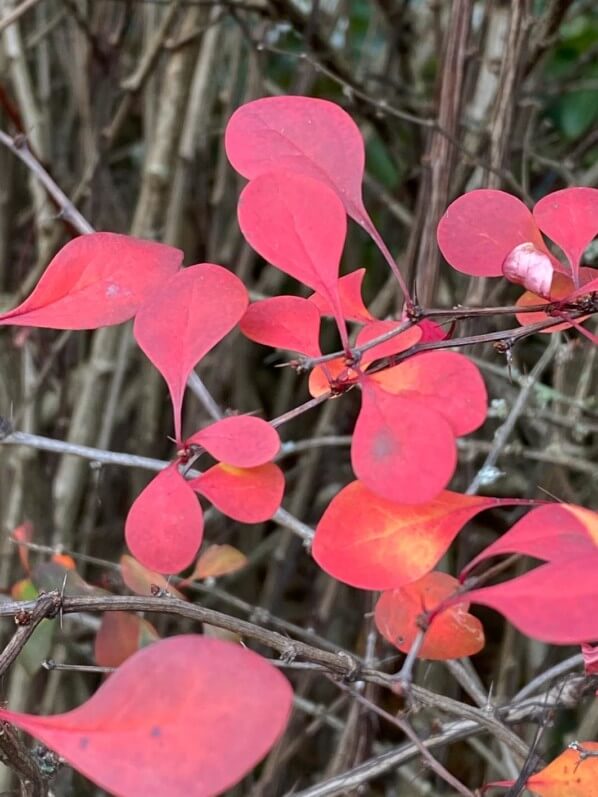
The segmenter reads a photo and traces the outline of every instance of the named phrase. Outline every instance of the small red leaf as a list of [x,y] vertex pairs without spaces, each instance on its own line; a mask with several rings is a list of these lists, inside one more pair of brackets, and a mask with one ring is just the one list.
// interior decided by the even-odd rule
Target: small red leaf
[[103,615],[101,624],[96,636],[94,646],[94,657],[97,664],[103,667],[118,667],[138,650],[146,645],[159,639],[156,629],[147,621],[135,614],[127,612],[108,612]]
[[347,214],[365,229],[382,252],[406,293],[406,288],[392,256],[385,245],[365,209],[362,198],[362,185],[365,161],[364,143],[359,129],[350,116],[338,105],[328,101],[300,96],[278,96],[259,99],[244,105],[235,111],[228,123],[225,136],[225,145],[228,158],[235,169],[246,178],[253,179],[265,173],[283,169],[321,181],[333,190],[343,204]]
[[538,640],[555,644],[577,644],[589,640],[598,639],[598,593],[596,589],[596,573],[598,569],[598,550],[584,552],[566,560],[544,564],[521,576],[500,584],[471,591],[465,595],[469,601],[483,604],[501,613],[523,633]]
[[598,233],[598,189],[586,187],[573,187],[554,192],[544,197],[535,205],[533,213],[536,223],[543,232],[562,249],[569,261],[574,282],[579,285],[579,266],[584,251]]
[[277,171],[258,176],[247,185],[240,196],[238,207],[239,224],[248,243],[265,259],[283,271],[324,296],[334,311],[335,319],[346,344],[346,333],[338,286],[338,272],[346,234],[346,215],[342,204],[332,189],[320,181],[290,172]]
[[201,446],[216,459],[229,465],[241,468],[250,468],[270,462],[280,450],[280,439],[276,430],[266,421],[258,417],[247,415],[238,415],[224,418],[198,431],[185,441],[185,446],[194,445]]
[[161,573],[177,573],[190,565],[194,561],[203,536],[203,514],[194,492],[179,472],[177,463],[173,463],[155,477],[137,498],[129,511],[125,526],[125,538],[131,553],[146,567]]
[[489,558],[499,555],[517,553],[548,561],[561,561],[572,556],[584,555],[585,550],[589,553],[598,552],[598,515],[586,509],[566,504],[550,504],[535,508],[516,523],[504,534],[472,560],[463,571],[461,575],[462,581],[475,566]]
[[145,304],[137,315],[134,327],[135,337],[140,347],[166,380],[173,404],[176,442],[181,442],[181,413],[184,389],[188,378],[193,368],[239,321],[247,308],[247,292],[241,281],[232,273],[221,266],[204,263],[186,268],[173,277],[153,300]]
[[[573,301],[577,298],[598,289],[597,269],[581,268],[579,272],[579,278],[582,286],[574,291],[574,284],[571,277],[556,271],[553,277],[550,293],[550,301],[562,300]],[[540,310],[535,312],[521,313],[516,315],[517,321],[523,326],[558,317],[553,315],[549,316],[545,311]],[[516,302],[517,306],[522,307],[537,306],[543,304],[545,298],[527,290]],[[572,323],[565,322],[540,331],[544,334],[549,334],[571,328]],[[588,317],[577,319],[576,324],[583,322]]]
[[373,590],[384,590],[400,587],[422,577],[436,566],[464,525],[481,511],[511,503],[508,499],[463,495],[448,491],[442,492],[430,502],[414,505],[393,502],[379,496],[358,481],[354,481],[342,489],[329,504],[316,528],[312,551],[315,561],[332,577],[358,588]]
[[586,741],[577,743],[578,747],[594,754],[584,759],[578,750],[570,749],[563,752],[546,767],[529,778],[526,783],[526,787],[538,797],[598,797],[598,742]]
[[244,523],[259,523],[270,519],[280,507],[284,490],[284,476],[279,467],[270,463],[255,468],[243,469],[221,464],[214,466],[188,483],[192,488],[205,497],[227,516]]
[[438,244],[443,255],[450,265],[457,270],[470,275],[493,277],[501,276],[503,262],[509,253],[519,244],[530,242],[540,250],[546,252],[546,247],[531,212],[520,200],[508,193],[492,189],[477,189],[464,194],[451,204],[439,222],[437,233]]
[[546,253],[539,250],[531,243],[518,244],[507,256],[502,267],[503,275],[511,282],[521,285],[530,291],[546,299],[550,299],[552,282],[555,272],[551,259]]
[[450,426],[443,416],[412,399],[389,394],[368,380],[362,382],[362,407],[355,427],[351,452],[353,470],[360,480],[375,493],[392,501],[414,504],[430,501],[445,488],[453,475],[456,464],[456,450],[454,434]]
[[51,261],[31,295],[17,308],[0,315],[0,325],[6,324],[57,329],[92,329],[121,323],[133,317],[140,307],[179,269],[182,259],[182,251],[169,246],[113,233],[93,233],[76,238],[65,245]]
[[228,790],[253,768],[279,738],[286,726],[292,705],[292,689],[284,676],[254,652],[230,643],[204,637],[187,635],[159,641],[135,653],[81,706],[64,714],[42,717],[0,709],[0,718],[31,734],[102,788],[119,797],[146,797],[152,793],[163,797],[208,797]]
[[28,574],[30,573],[29,556],[29,552],[27,544],[31,542],[33,538],[33,526],[31,522],[27,521],[14,529],[10,537],[18,544],[18,553],[22,568]]
[[437,351],[423,353],[409,359],[387,370],[374,374],[371,378],[377,382],[385,392],[411,399],[418,403],[418,407],[436,411],[447,420],[456,436],[462,436],[475,430],[483,424],[487,416],[488,400],[485,385],[478,368],[466,357],[455,352]]
[[[392,644],[404,653],[408,653],[416,638],[419,630],[418,619],[423,613],[433,610],[446,598],[455,593],[460,583],[450,575],[440,572],[431,572],[422,578],[399,589],[383,592],[375,607],[375,622],[380,633]],[[485,640],[483,628],[479,620],[467,611],[470,604],[464,602],[453,605],[433,618],[427,631],[418,658],[433,660],[446,660],[474,655],[484,647]]]
[[320,316],[317,310],[309,300],[300,297],[288,296],[279,296],[252,303],[247,310],[240,323],[241,332],[250,339],[260,344],[302,353],[312,358],[320,355],[319,339],[320,329]]
[[[363,323],[375,320],[363,303],[362,294],[362,285],[366,270],[362,268],[339,278],[338,285],[339,295],[343,314],[346,320]],[[309,301],[316,305],[322,315],[334,316],[333,310],[325,296],[315,293],[309,297]]]

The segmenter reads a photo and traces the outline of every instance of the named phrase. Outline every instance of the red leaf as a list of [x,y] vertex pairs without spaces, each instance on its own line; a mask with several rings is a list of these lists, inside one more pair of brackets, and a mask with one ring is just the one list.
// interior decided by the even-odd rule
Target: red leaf
[[545,253],[539,250],[531,243],[518,244],[507,256],[502,267],[503,274],[509,281],[523,286],[528,290],[546,299],[550,299],[553,278],[556,272],[549,256]]
[[250,339],[260,344],[302,353],[311,357],[320,356],[319,336],[320,332],[320,316],[317,310],[309,300],[300,297],[288,296],[279,296],[252,303],[247,310],[240,323],[241,332]]
[[355,427],[351,452],[353,469],[358,478],[375,493],[392,501],[414,504],[430,501],[444,489],[452,477],[456,464],[456,449],[453,431],[443,416],[411,399],[389,394],[365,379],[362,384],[362,406]]
[[221,464],[214,466],[188,483],[192,488],[205,497],[227,516],[244,523],[259,523],[270,519],[280,507],[284,490],[284,477],[282,471],[275,465],[271,463],[254,468],[243,469]]
[[484,423],[487,414],[488,400],[484,382],[478,368],[466,357],[455,352],[440,351],[424,352],[387,370],[374,374],[371,378],[377,382],[385,392],[411,399],[418,403],[419,407],[433,410],[443,416],[452,428],[454,435],[461,436],[476,430]]
[[584,750],[595,754],[583,760],[578,751],[571,749],[565,751],[555,759],[546,767],[529,778],[526,783],[527,788],[539,797],[598,797],[598,750],[598,742],[584,741],[577,744]]
[[312,551],[315,561],[332,577],[358,588],[373,590],[385,590],[403,586],[423,576],[435,567],[465,524],[481,511],[512,503],[507,499],[464,495],[447,491],[442,492],[430,502],[418,505],[395,503],[379,496],[358,481],[354,481],[342,489],[329,504],[317,526]]
[[[443,572],[431,572],[422,578],[399,589],[384,592],[378,601],[375,610],[375,622],[380,633],[393,645],[403,652],[408,653],[416,638],[419,630],[418,619],[422,613],[435,609],[444,599],[455,593],[460,584],[455,578]],[[426,632],[418,658],[433,660],[446,660],[474,655],[484,647],[485,640],[483,628],[479,620],[467,611],[469,603],[462,602],[435,616]]]
[[394,260],[367,213],[362,200],[362,185],[365,161],[364,142],[358,127],[349,115],[339,106],[329,101],[299,96],[266,97],[246,104],[235,111],[228,123],[225,136],[225,145],[228,158],[235,169],[246,178],[252,180],[263,174],[282,169],[319,180],[332,189],[343,204],[347,214],[365,229],[380,249],[407,295],[406,287]]
[[502,275],[503,262],[509,253],[519,244],[530,242],[539,250],[547,252],[543,239],[530,211],[520,200],[508,193],[492,189],[477,189],[464,194],[451,204],[439,222],[437,233],[438,245],[444,257],[453,268],[467,274],[493,277]]
[[447,330],[437,323],[427,319],[420,321],[417,326],[422,330],[422,335],[420,343],[424,343],[444,340],[450,337],[450,328]]
[[360,377],[359,373],[352,369],[347,367],[345,357],[339,357],[328,361],[321,365],[316,366],[309,374],[308,385],[309,392],[314,398],[329,392],[333,386],[336,388],[341,384],[345,386],[351,383],[356,383]]
[[480,563],[491,557],[499,555],[517,553],[548,561],[561,561],[572,556],[584,555],[585,550],[589,553],[598,552],[598,515],[583,508],[565,504],[551,504],[535,508],[520,520],[508,531],[483,551],[468,564],[461,574],[462,581],[470,571]]
[[535,205],[533,214],[538,227],[563,250],[569,261],[575,286],[579,284],[579,265],[584,251],[598,233],[598,189],[585,187],[573,187],[554,192],[544,197]]
[[159,637],[155,628],[147,621],[135,614],[127,612],[107,612],[103,615],[100,627],[96,635],[94,646],[94,657],[97,664],[103,667],[118,667],[138,650],[151,642],[155,642]]
[[545,564],[519,577],[500,584],[471,591],[467,595],[467,600],[485,605],[501,613],[523,633],[538,640],[555,644],[579,644],[587,640],[598,639],[598,593],[596,589],[596,573],[598,569],[598,551],[588,551],[567,560]]
[[65,245],[51,261],[31,295],[16,308],[0,315],[0,325],[6,324],[58,329],[92,329],[121,323],[133,317],[140,307],[179,269],[182,259],[182,251],[169,246],[113,233],[94,233],[76,238]]
[[177,573],[193,563],[203,537],[203,516],[201,508],[189,484],[179,473],[177,463],[173,463],[155,477],[137,498],[129,511],[125,526],[125,538],[130,551],[139,562],[151,570],[163,573]]
[[156,589],[169,592],[172,596],[181,600],[186,600],[186,597],[168,582],[163,575],[151,570],[147,569],[131,556],[124,554],[120,560],[121,575],[124,583],[128,589],[136,594],[150,596],[155,595]]
[[239,198],[238,211],[239,224],[248,243],[265,259],[283,271],[324,296],[331,306],[345,346],[346,342],[345,325],[339,296],[338,281],[339,266],[346,235],[346,216],[342,204],[334,192],[325,183],[291,172],[276,171],[258,176],[247,185]]
[[[343,314],[346,320],[363,323],[375,320],[363,303],[362,294],[362,285],[366,270],[362,268],[339,278],[338,285],[339,295]],[[325,296],[315,293],[309,297],[309,301],[316,305],[322,315],[334,316],[333,310]]]
[[[572,301],[581,296],[594,290],[598,290],[598,282],[596,269],[582,267],[579,272],[579,276],[582,287],[575,291],[572,279],[567,275],[555,271],[553,278],[550,293],[551,301],[565,300]],[[549,318],[556,318],[540,310],[540,311],[516,314],[517,321],[523,326],[541,321],[545,321]],[[546,299],[527,290],[516,302],[517,306],[524,307],[541,305]],[[544,334],[549,334],[571,328],[572,322],[565,322],[541,331]],[[577,324],[583,322],[588,317],[577,319]]]
[[132,655],[83,705],[65,714],[43,717],[0,710],[0,717],[34,736],[102,788],[119,797],[145,797],[152,793],[163,797],[180,797],[184,794],[205,797],[226,791],[252,769],[281,735],[287,723],[292,703],[292,691],[286,678],[262,658],[248,649],[215,639],[188,635],[159,641]]
[[170,280],[153,300],[142,307],[135,320],[134,333],[138,344],[167,382],[173,405],[176,442],[181,442],[181,413],[184,390],[188,378],[193,368],[239,321],[247,308],[247,292],[241,281],[227,269],[217,265],[205,263],[186,268]]
[[10,537],[18,544],[18,553],[22,568],[28,574],[30,573],[29,556],[29,552],[27,544],[31,542],[33,538],[33,526],[31,522],[27,521],[14,529]]
[[192,445],[200,445],[216,459],[239,468],[250,468],[270,462],[280,450],[280,439],[276,430],[266,421],[255,416],[239,415],[224,418],[198,431],[185,441],[185,447]]
[[592,645],[585,643],[581,645],[584,663],[585,674],[592,675],[598,674],[598,645]]
[[[422,336],[422,330],[417,326],[412,326],[404,331],[368,350],[364,354],[360,364],[364,368],[375,360],[405,351],[418,343]],[[356,340],[356,345],[359,347],[401,326],[402,322],[391,320],[374,320],[361,329]]]

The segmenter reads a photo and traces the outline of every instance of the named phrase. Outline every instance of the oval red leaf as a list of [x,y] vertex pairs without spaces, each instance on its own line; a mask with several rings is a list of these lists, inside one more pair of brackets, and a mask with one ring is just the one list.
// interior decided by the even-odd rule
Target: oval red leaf
[[290,172],[277,171],[258,176],[247,185],[239,198],[238,209],[239,224],[247,241],[264,259],[320,294],[329,302],[341,334],[346,342],[345,326],[339,295],[339,266],[346,235],[346,215],[342,204],[332,189],[320,181]]
[[419,401],[389,394],[365,379],[362,385],[362,405],[354,431],[351,453],[353,469],[358,478],[375,493],[391,501],[413,504],[424,503],[433,499],[445,488],[453,475],[457,459],[454,433],[445,418],[437,412],[420,405]]
[[247,292],[243,284],[233,273],[218,265],[205,263],[185,268],[164,285],[158,296],[142,307],[135,320],[134,333],[138,344],[167,382],[173,405],[176,442],[181,442],[181,413],[184,389],[190,373],[199,360],[209,352],[239,321],[246,310],[248,301]]
[[402,586],[424,576],[435,567],[465,524],[483,510],[512,503],[507,499],[463,495],[445,490],[431,501],[418,505],[392,502],[374,493],[359,481],[354,481],[341,490],[329,504],[316,528],[312,551],[315,561],[331,576],[352,586],[372,590],[386,590]]
[[266,421],[254,416],[242,415],[223,418],[197,432],[185,441],[185,446],[196,444],[201,446],[216,459],[233,466],[241,468],[250,468],[270,462],[280,450],[280,439],[276,430]]
[[244,105],[235,111],[228,123],[225,136],[225,146],[228,158],[235,169],[246,178],[253,179],[263,174],[281,169],[320,180],[334,191],[349,215],[369,233],[395,273],[406,296],[408,292],[395,262],[366,211],[362,198],[362,185],[365,161],[364,143],[359,129],[350,116],[337,104],[324,100],[298,96],[278,96],[259,99]]
[[543,239],[531,212],[519,199],[505,192],[492,189],[477,189],[462,195],[449,206],[439,223],[437,231],[438,245],[443,255],[450,265],[457,270],[470,275],[494,277],[502,275],[502,264],[508,254],[519,244],[530,242],[540,250],[547,252]]
[[242,469],[222,464],[214,466],[188,483],[192,488],[205,497],[225,515],[244,523],[259,523],[270,519],[280,507],[284,490],[284,475],[278,466],[270,463],[254,468]]
[[304,298],[291,296],[279,296],[252,303],[247,310],[240,323],[241,332],[251,340],[261,344],[297,352],[313,357],[320,356],[319,336],[320,332],[320,314],[310,301]]
[[538,797],[598,797],[598,742],[590,741],[576,742],[579,748],[592,754],[588,757],[582,759],[579,750],[569,749],[563,752],[546,767],[529,778],[526,783],[526,787]]
[[137,498],[129,511],[125,526],[125,538],[131,553],[144,566],[159,573],[177,573],[193,563],[201,543],[203,535],[203,513],[195,495],[189,484],[179,473],[177,463],[173,463],[154,478]]
[[0,710],[0,717],[27,732],[64,758],[75,768],[102,788],[119,797],[146,797],[152,793],[163,797],[206,797],[226,791],[244,777],[268,751],[285,730],[293,700],[291,687],[284,676],[257,654],[243,647],[207,637],[187,635],[159,641],[133,655],[81,706],[65,714],[43,717]]
[[[375,622],[380,633],[393,645],[405,654],[409,652],[419,632],[418,619],[423,613],[433,610],[445,599],[453,594],[460,586],[458,580],[449,575],[441,572],[431,572],[422,578],[399,589],[384,592],[378,601],[375,610]],[[433,618],[427,630],[418,658],[433,660],[447,660],[474,655],[484,647],[485,641],[483,628],[479,620],[467,611],[469,603],[463,602],[454,605]]]
[[166,245],[112,233],[92,233],[72,240],[59,251],[50,263],[30,296],[16,308],[0,315],[0,325],[6,324],[57,329],[92,329],[121,323],[133,317],[142,305],[178,271],[182,261],[182,251]]

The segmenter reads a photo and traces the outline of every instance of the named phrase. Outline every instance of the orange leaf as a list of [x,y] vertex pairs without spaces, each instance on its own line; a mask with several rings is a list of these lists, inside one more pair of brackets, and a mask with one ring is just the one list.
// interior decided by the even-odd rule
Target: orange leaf
[[229,574],[243,568],[247,562],[247,557],[239,550],[227,544],[221,545],[214,544],[208,547],[206,551],[200,556],[196,564],[192,578],[201,579]]
[[[388,641],[404,653],[408,653],[418,633],[418,619],[423,613],[434,609],[446,598],[452,595],[460,585],[456,578],[441,572],[431,572],[419,580],[395,590],[384,592],[376,605],[375,620],[378,630]],[[464,602],[452,606],[435,617],[428,628],[418,658],[437,660],[453,659],[473,655],[484,647],[484,634],[481,622],[467,611],[469,604]]]
[[30,571],[28,550],[26,543],[32,542],[33,534],[33,526],[28,520],[13,530],[11,537],[18,545],[18,553],[20,561],[24,571],[28,574]]
[[[541,797],[598,797],[598,757],[590,757],[582,760],[579,752],[569,748],[561,754],[546,767],[529,778],[526,784],[528,788]],[[579,743],[584,750],[598,753],[598,742],[587,741]]]
[[156,590],[164,590],[170,593],[172,596],[182,600],[186,600],[185,596],[169,583],[164,576],[148,569],[132,557],[128,555],[123,555],[120,560],[121,572],[122,577],[125,584],[134,594],[149,596],[155,594]]

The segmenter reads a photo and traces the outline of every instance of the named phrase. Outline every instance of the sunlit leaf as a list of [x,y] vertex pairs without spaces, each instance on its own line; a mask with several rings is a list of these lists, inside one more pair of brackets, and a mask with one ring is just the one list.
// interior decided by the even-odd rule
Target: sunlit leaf
[[455,439],[452,428],[441,414],[422,405],[418,401],[398,395],[392,395],[365,379],[362,385],[362,405],[354,431],[351,455],[353,469],[358,478],[372,491],[388,500],[411,504],[423,503],[431,500],[445,488],[452,477],[457,461]]
[[241,332],[250,339],[260,344],[298,352],[314,358],[320,355],[319,339],[320,327],[320,316],[317,310],[309,300],[293,296],[279,296],[252,303],[247,310],[240,323]]
[[[362,293],[362,285],[366,270],[362,268],[341,277],[338,282],[339,297],[343,314],[346,320],[363,323],[375,320],[363,302]],[[315,292],[309,297],[309,301],[316,305],[322,315],[334,316],[333,310],[326,298]]]
[[147,568],[163,573],[177,573],[190,565],[194,561],[203,536],[203,514],[193,490],[179,472],[177,463],[173,463],[155,477],[136,499],[129,511],[125,526],[125,536],[127,544],[133,556]]
[[221,464],[212,467],[199,476],[188,482],[191,487],[206,498],[224,514],[240,522],[249,523],[263,522],[271,518],[280,507],[284,490],[284,476],[279,467],[270,463],[255,468],[243,469]]
[[65,714],[43,717],[0,710],[0,717],[34,736],[103,789],[121,797],[146,797],[152,793],[163,797],[208,797],[228,790],[254,767],[281,735],[287,723],[292,703],[292,691],[285,677],[257,654],[240,646],[205,637],[188,635],[159,641],[134,654],[81,706]]
[[[392,644],[404,653],[408,653],[415,640],[419,630],[418,619],[423,613],[434,609],[447,597],[455,593],[459,586],[458,580],[443,572],[431,572],[421,579],[394,590],[383,592],[375,607],[375,622],[380,633]],[[485,643],[483,628],[479,620],[467,611],[469,604],[464,602],[454,605],[434,618],[426,632],[418,658],[437,660],[446,660],[474,655],[482,649]]]
[[371,491],[362,482],[354,481],[342,489],[329,504],[317,526],[312,548],[312,554],[317,563],[334,578],[359,588],[374,590],[385,590],[402,586],[423,576],[435,567],[465,524],[481,511],[511,503],[508,499],[463,495],[445,490],[431,501],[417,505],[391,502]]
[[248,300],[246,290],[242,283],[233,273],[218,265],[204,263],[184,269],[163,285],[158,295],[142,307],[135,319],[134,332],[138,344],[167,382],[173,405],[176,442],[181,442],[181,412],[185,385],[193,368],[238,322],[245,312]]
[[16,308],[0,315],[0,325],[6,324],[61,329],[91,329],[121,323],[133,317],[142,305],[177,272],[182,260],[182,251],[169,246],[113,233],[93,233],[76,238],[65,245],[52,260],[30,296]]

